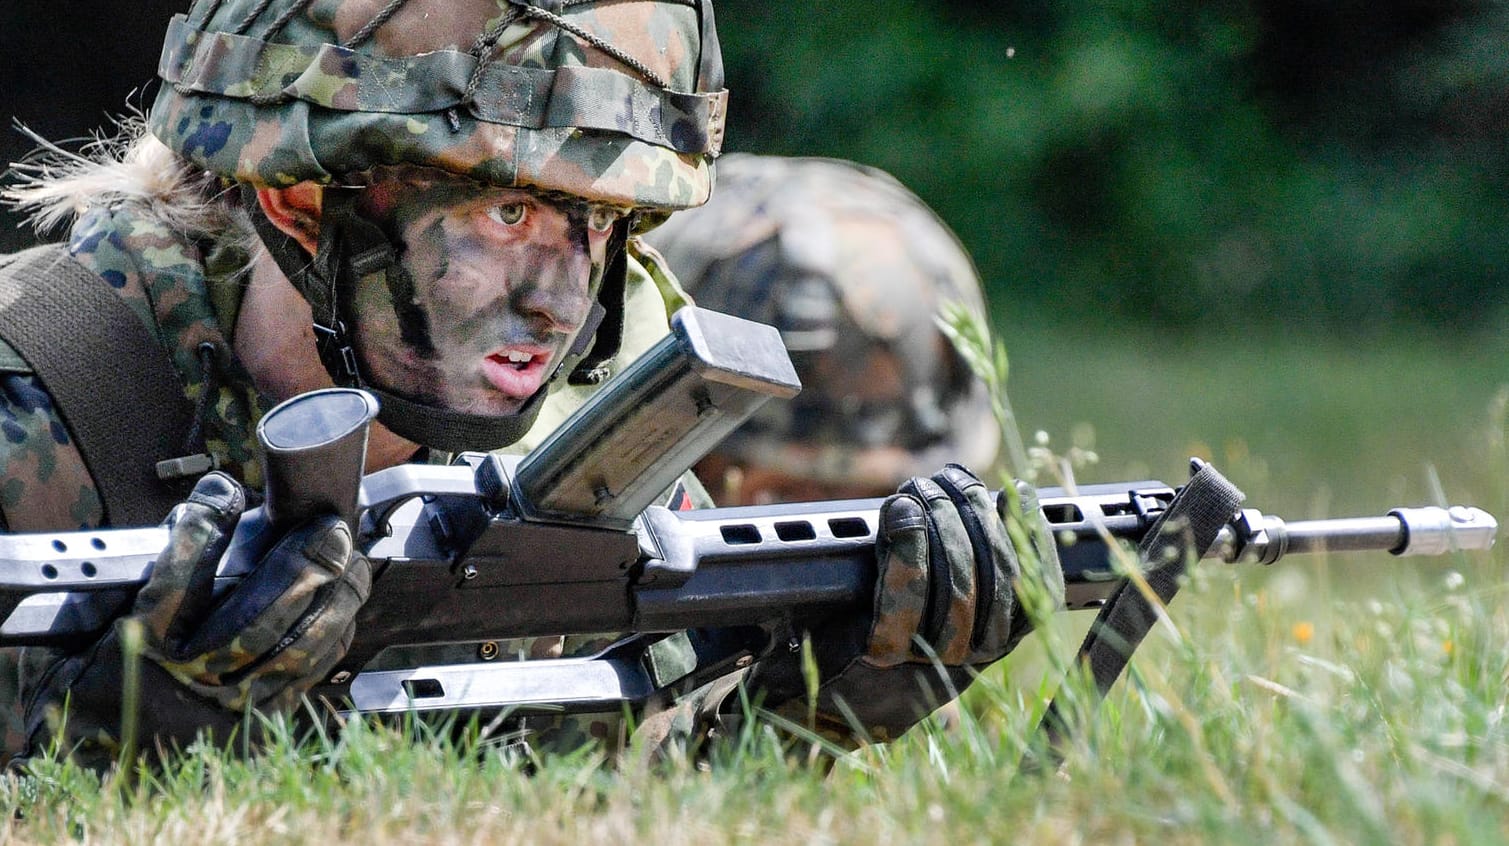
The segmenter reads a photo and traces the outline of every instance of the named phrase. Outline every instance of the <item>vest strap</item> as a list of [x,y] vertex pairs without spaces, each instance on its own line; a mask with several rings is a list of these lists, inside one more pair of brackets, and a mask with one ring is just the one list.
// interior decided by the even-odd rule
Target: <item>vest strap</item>
[[157,463],[182,458],[193,420],[193,409],[184,392],[183,382],[166,351],[137,313],[98,276],[71,256],[63,245],[45,245],[0,258],[0,336],[19,353],[43,382],[82,456],[103,500],[106,524],[119,527],[157,525],[184,496],[179,486],[158,478]]

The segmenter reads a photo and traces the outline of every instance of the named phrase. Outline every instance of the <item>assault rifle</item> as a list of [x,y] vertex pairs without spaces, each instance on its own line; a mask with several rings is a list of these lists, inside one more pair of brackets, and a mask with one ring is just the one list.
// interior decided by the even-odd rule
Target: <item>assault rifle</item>
[[[880,499],[675,511],[655,504],[683,472],[770,397],[791,397],[800,386],[775,329],[713,312],[685,308],[673,318],[673,332],[589,401],[538,448],[523,458],[467,453],[451,466],[406,465],[361,476],[367,426],[377,406],[365,392],[336,389],[298,396],[270,412],[258,427],[267,457],[268,501],[244,516],[218,571],[217,589],[230,590],[280,529],[320,510],[343,514],[374,566],[374,586],[347,657],[316,694],[362,713],[460,710],[613,710],[703,683],[774,650],[793,648],[802,629],[828,615],[871,603],[875,566],[873,551]],[[83,646],[126,610],[167,540],[165,528],[0,535],[0,645]],[[1421,556],[1492,546],[1497,522],[1479,508],[1398,508],[1380,517],[1290,522],[1248,508],[1232,515],[1210,557],[1270,564],[1291,553],[1366,550]],[[1118,544],[1138,542],[1176,493],[1170,485],[1149,481],[1039,491],[1042,514],[1059,540],[1071,610],[1102,605],[1121,580],[1112,562]],[[500,642],[525,636],[631,632],[594,657],[500,662]],[[390,648],[462,643],[470,661],[421,667],[374,660]],[[652,657],[657,640],[687,631],[696,661],[670,666]]]

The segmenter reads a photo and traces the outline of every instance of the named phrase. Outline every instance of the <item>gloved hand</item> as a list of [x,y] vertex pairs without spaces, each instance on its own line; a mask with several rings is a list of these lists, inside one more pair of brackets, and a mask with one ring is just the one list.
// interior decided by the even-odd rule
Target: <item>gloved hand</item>
[[[830,623],[811,633],[812,651],[819,677],[815,697],[811,697],[799,654],[789,654],[758,663],[751,672],[748,686],[767,708],[842,745],[893,739],[967,687],[981,669],[1009,653],[1032,626],[1020,606],[1016,589],[1023,565],[1007,525],[1009,513],[1004,492],[994,504],[984,484],[964,467],[949,465],[929,479],[912,478],[882,504],[876,550],[879,569],[872,610]],[[1062,602],[1063,578],[1052,538],[1034,537],[1036,503],[1027,487],[1028,500],[1021,512],[1035,517],[1015,535],[1031,544],[1034,557],[1041,560],[1043,581],[1056,602]]]
[[318,517],[285,534],[229,594],[217,601],[211,595],[216,569],[247,502],[238,482],[218,472],[203,477],[185,502],[168,517],[169,542],[132,608],[95,646],[52,665],[26,698],[27,754],[35,754],[56,737],[86,765],[107,766],[122,742],[126,650],[122,646],[132,630],[141,632],[140,684],[134,715],[137,742],[147,747],[185,746],[202,731],[221,744],[233,736],[249,709],[267,713],[290,712],[306,691],[325,678],[351,645],[356,613],[371,591],[370,562],[354,549],[349,531],[336,516]]

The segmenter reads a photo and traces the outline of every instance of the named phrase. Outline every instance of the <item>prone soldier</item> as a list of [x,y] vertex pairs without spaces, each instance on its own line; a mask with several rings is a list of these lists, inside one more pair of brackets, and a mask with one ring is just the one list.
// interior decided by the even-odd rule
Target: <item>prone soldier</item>
[[[371,583],[370,565],[336,516],[308,521],[281,538],[228,597],[213,600],[209,583],[232,530],[262,481],[253,427],[274,402],[329,384],[366,387],[382,400],[367,452],[368,470],[529,443],[612,370],[666,331],[666,309],[680,300],[674,279],[641,252],[637,237],[673,212],[705,202],[722,141],[725,94],[711,6],[706,0],[461,0],[200,0],[167,29],[157,101],[121,142],[86,158],[58,151],[22,166],[31,177],[9,194],[44,227],[70,223],[67,243],[10,257],[2,272],[12,303],[49,303],[44,291],[79,291],[52,312],[7,308],[0,334],[0,514],[11,532],[167,521],[171,537],[131,610],[99,642],[80,652],[30,649],[18,659],[7,751],[24,759],[54,744],[96,766],[112,760],[131,731],[160,748],[237,736],[247,712],[288,713],[343,655]],[[968,470],[953,467],[907,482],[883,509],[875,607],[811,633],[822,677],[813,712],[855,740],[893,737],[968,684],[976,670],[1008,652],[1029,626],[1012,595],[1020,564],[997,504]],[[808,695],[794,656],[761,663],[744,679],[756,700],[775,708]],[[122,446],[99,421],[142,420],[134,433],[161,447],[114,463]],[[68,333],[37,331],[60,318],[112,326],[104,342],[67,346]],[[170,370],[168,391],[148,376],[154,355]],[[122,696],[131,666],[141,673],[136,697]]]

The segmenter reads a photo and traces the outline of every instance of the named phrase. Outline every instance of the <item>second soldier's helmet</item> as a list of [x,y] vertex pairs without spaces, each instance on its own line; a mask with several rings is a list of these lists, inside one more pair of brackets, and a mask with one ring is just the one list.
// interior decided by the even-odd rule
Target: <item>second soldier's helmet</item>
[[768,157],[732,154],[719,159],[716,195],[704,208],[677,214],[644,238],[659,251],[699,305],[774,325],[781,332],[804,388],[790,403],[770,402],[718,449],[731,461],[861,495],[885,494],[907,476],[929,473],[950,461],[983,470],[993,463],[1000,437],[984,386],[970,371],[936,324],[945,303],[954,302],[984,320],[984,301],[975,267],[954,235],[922,201],[883,171],[832,159]]

